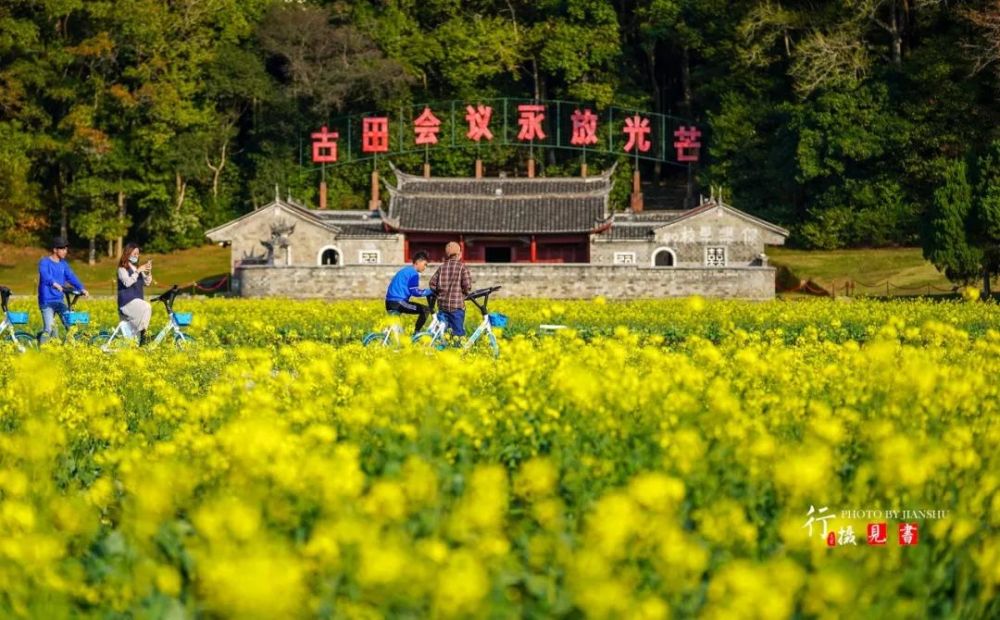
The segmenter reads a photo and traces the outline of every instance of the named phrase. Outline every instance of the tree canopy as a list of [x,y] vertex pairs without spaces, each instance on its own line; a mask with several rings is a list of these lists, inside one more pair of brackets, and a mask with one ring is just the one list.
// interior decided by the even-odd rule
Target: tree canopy
[[[277,185],[306,202],[314,199],[319,176],[301,160],[309,133],[332,117],[435,100],[498,97],[566,99],[693,117],[704,130],[705,157],[696,173],[699,183],[721,186],[739,207],[792,229],[792,243],[819,248],[912,244],[960,225],[940,214],[952,214],[973,230],[965,249],[946,252],[966,262],[997,233],[996,142],[1000,133],[1000,0],[336,0],[6,0],[0,10],[0,240],[26,244],[59,232],[94,246],[129,235],[160,251],[202,243],[204,230],[267,201]],[[345,166],[327,171],[332,207],[363,207],[368,168]],[[438,174],[470,174],[469,152],[439,151],[432,161]],[[579,161],[574,153],[548,153],[544,174],[572,174]],[[489,166],[502,167],[524,156],[509,147],[481,153]],[[684,180],[651,164],[643,178],[670,183]],[[961,166],[973,161],[975,175]]]

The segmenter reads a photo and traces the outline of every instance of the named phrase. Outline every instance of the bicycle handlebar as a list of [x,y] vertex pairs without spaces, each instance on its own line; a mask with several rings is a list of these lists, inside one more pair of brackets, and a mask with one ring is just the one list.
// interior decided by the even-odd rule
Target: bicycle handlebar
[[502,288],[499,284],[498,286],[494,286],[475,290],[466,295],[465,300],[473,300],[477,298],[487,296],[498,290]]
[[[475,290],[465,296],[465,300],[470,301],[477,307],[484,316],[486,316],[488,312],[488,304],[489,296],[501,288],[500,285]],[[477,301],[482,297],[482,302]]]
[[178,285],[174,284],[171,288],[150,300],[152,302],[163,302],[168,313],[172,312],[172,306],[174,299],[180,292]]
[[179,289],[178,285],[174,284],[171,288],[157,296],[150,299],[150,301],[155,302],[159,302],[161,301],[165,303],[169,300],[172,300],[179,293]]
[[67,303],[68,308],[72,310],[75,304],[79,298],[83,296],[83,293],[70,286],[63,286],[63,293]]

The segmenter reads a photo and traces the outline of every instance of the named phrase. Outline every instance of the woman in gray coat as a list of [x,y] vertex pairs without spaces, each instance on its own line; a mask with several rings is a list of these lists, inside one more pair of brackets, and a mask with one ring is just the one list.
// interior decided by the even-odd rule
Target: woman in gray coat
[[151,260],[139,266],[139,246],[134,243],[128,243],[125,247],[119,262],[117,273],[118,292],[117,293],[119,313],[122,320],[128,321],[132,334],[140,334],[140,344],[145,344],[147,331],[152,313],[151,305],[144,298],[144,286],[151,284]]

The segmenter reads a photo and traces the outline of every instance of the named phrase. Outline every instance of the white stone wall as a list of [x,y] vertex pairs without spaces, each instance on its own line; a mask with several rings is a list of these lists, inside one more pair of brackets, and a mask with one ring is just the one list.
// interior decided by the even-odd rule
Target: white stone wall
[[[289,253],[279,249],[275,250],[274,261],[276,265],[311,266],[318,264],[316,259],[319,248],[333,243],[333,233],[328,229],[312,221],[299,216],[296,212],[273,205],[254,213],[248,217],[231,225],[222,235],[231,242],[231,270],[247,255],[259,256],[268,250],[260,243],[271,238],[271,224],[283,223],[296,225],[294,231],[289,237]],[[213,235],[217,238],[221,235]]]
[[330,243],[341,250],[342,264],[347,265],[355,265],[362,264],[362,257],[369,258],[372,252],[377,252],[380,259],[380,264],[401,265],[403,261],[403,235],[396,235],[390,238],[370,239],[347,238],[343,239],[336,239]]
[[679,266],[704,266],[707,247],[726,247],[727,266],[745,266],[751,264],[765,249],[765,245],[784,245],[784,237],[748,219],[735,215],[720,207],[713,209],[657,229],[655,233],[655,247],[663,246],[675,249]]
[[271,238],[271,225],[281,222],[295,225],[295,230],[289,237],[290,244],[289,251],[276,250],[274,259],[275,265],[309,267],[320,266],[320,256],[325,249],[332,248],[339,252],[341,265],[360,265],[363,257],[377,256],[381,263],[398,264],[403,261],[403,235],[370,239],[340,238],[328,228],[300,216],[296,212],[276,206],[272,206],[234,224],[222,234],[231,242],[231,271],[245,255],[254,254],[258,256],[267,251],[260,242]]
[[[642,267],[582,265],[474,264],[469,266],[475,288],[497,285],[503,286],[502,296],[549,298],[591,298],[600,294],[610,299],[656,298],[695,295],[723,298],[769,299],[775,297],[774,269],[769,267],[748,267],[716,269],[689,268],[657,269]],[[239,294],[246,297],[280,297],[336,299],[381,298],[391,278],[401,266],[397,264],[376,266],[346,266],[338,268],[249,266],[240,269],[237,274]],[[424,274],[422,285],[426,286],[437,265],[431,265]]]
[[706,267],[706,249],[710,247],[725,247],[726,267],[752,266],[760,254],[766,253],[765,245],[783,245],[784,237],[761,225],[719,207],[675,223],[669,223],[655,230],[654,241],[629,240],[611,241],[609,237],[602,235],[593,235],[591,246],[591,264],[614,265],[616,253],[634,253],[637,266],[652,267],[654,254],[659,250],[665,248],[672,250],[675,258],[674,267]]
[[590,252],[590,260],[592,265],[615,265],[615,254],[635,254],[635,265],[646,267],[651,266],[652,245],[647,241],[610,241],[600,235],[593,235]]

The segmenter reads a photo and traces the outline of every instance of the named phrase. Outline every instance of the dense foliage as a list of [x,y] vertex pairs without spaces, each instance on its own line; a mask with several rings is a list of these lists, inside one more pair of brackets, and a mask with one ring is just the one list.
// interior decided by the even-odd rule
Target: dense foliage
[[[705,128],[708,157],[698,174],[702,184],[722,185],[740,207],[794,229],[793,242],[820,247],[914,243],[944,168],[938,159],[976,158],[998,135],[1000,2],[993,0],[724,1],[720,0],[308,0],[8,0],[0,4],[0,237],[26,243],[60,230],[95,246],[129,233],[160,250],[201,243],[205,229],[268,200],[277,184],[302,200],[312,201],[319,176],[300,165],[309,133],[331,117],[425,101],[499,96],[557,98],[630,106],[694,118]],[[330,173],[333,206],[363,207],[367,166],[346,166]],[[432,161],[442,173],[470,174],[469,153],[441,150]],[[548,174],[573,171],[578,159],[571,154],[549,152],[544,165]],[[483,153],[489,167],[509,166],[524,154],[498,147]],[[662,175],[668,184],[684,181],[651,165],[645,178]]]
[[[356,338],[382,314],[375,303],[178,301],[201,320],[192,330],[204,343],[191,350],[128,350],[109,356],[88,345],[50,345],[40,352],[0,357],[0,616],[33,618],[552,617],[582,618],[997,617],[1000,581],[1000,436],[997,425],[1000,329],[994,304],[903,302],[716,303],[692,301],[609,303],[495,302],[520,326],[504,336],[502,356],[360,346]],[[847,518],[842,510],[941,510],[943,518],[917,517],[917,545],[900,546],[892,518],[884,547],[866,544],[867,518]],[[811,536],[807,526],[810,506],[834,516],[826,525],[843,543],[828,549],[817,522]],[[532,334],[540,320],[578,328],[552,337]],[[97,322],[113,321],[111,301],[92,304]]]
[[953,281],[971,281],[982,277],[985,294],[990,295],[992,277],[1000,273],[1000,141],[996,141],[990,150],[973,162],[970,170],[966,162],[959,160],[945,164],[941,186],[934,193],[928,216],[927,230],[924,236],[924,255]]

